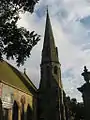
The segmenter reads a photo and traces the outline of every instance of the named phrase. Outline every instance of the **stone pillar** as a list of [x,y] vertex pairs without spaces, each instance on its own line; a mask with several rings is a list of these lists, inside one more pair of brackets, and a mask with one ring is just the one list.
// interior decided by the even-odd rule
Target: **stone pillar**
[[9,109],[8,112],[8,120],[12,120],[12,109]]
[[24,95],[21,96],[21,102],[20,100],[21,104],[21,120],[25,120],[25,106],[26,100]]
[[18,120],[21,120],[21,110],[19,106],[18,113]]
[[84,73],[83,71],[82,76],[83,76],[85,81],[87,82],[84,84],[79,88],[77,88],[82,94],[82,96],[84,104],[85,115],[83,116],[85,116],[85,120],[90,120],[90,73],[87,69],[85,65],[84,69]]
[[21,109],[22,111],[21,107],[21,103],[20,102],[16,102],[18,103],[18,120],[21,120]]

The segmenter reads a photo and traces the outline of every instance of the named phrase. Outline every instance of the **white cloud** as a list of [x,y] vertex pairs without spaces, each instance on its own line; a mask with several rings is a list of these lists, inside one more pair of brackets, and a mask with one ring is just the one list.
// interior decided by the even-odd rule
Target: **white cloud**
[[68,12],[69,14],[69,20],[72,19],[76,18],[74,19],[79,18],[80,18],[84,17],[88,15],[90,15],[90,2],[89,2],[85,0],[64,0],[64,6]]

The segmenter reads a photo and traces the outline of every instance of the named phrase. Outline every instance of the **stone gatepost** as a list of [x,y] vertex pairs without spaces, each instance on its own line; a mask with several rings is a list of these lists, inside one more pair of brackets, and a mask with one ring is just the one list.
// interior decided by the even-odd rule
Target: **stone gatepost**
[[84,68],[84,72],[81,74],[84,78],[85,82],[81,87],[77,88],[82,94],[82,96],[84,104],[84,111],[85,115],[83,116],[85,116],[85,120],[90,120],[90,73],[86,67],[85,65]]

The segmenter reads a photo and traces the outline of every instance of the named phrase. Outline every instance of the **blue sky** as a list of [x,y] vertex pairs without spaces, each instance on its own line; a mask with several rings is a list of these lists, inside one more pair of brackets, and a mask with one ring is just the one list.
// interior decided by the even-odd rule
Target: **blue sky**
[[[29,30],[34,30],[39,34],[41,35],[41,41],[33,48],[31,56],[27,61],[23,67],[20,67],[19,70],[23,71],[24,66],[27,69],[27,73],[31,79],[35,84],[38,87],[40,79],[40,67],[41,53],[42,49],[44,32],[45,28],[46,12],[47,4],[48,6],[49,11],[52,27],[56,45],[58,48],[59,55],[59,59],[61,64],[62,78],[64,89],[69,96],[77,98],[78,102],[82,100],[81,95],[77,89],[77,87],[80,87],[84,82],[83,78],[82,78],[81,74],[83,71],[83,67],[85,64],[89,70],[90,68],[90,21],[90,1],[88,0],[40,0],[38,4],[37,4],[35,8],[35,12],[31,15],[30,13],[27,13],[23,15],[21,13],[21,18],[18,23],[19,26],[23,26]],[[16,68],[16,66],[15,62],[12,61],[12,63]],[[11,64],[11,61],[9,61],[10,62]]]

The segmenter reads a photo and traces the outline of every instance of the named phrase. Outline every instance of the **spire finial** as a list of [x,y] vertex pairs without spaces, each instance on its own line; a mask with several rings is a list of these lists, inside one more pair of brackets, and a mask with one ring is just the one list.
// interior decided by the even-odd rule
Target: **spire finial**
[[24,68],[24,74],[26,74],[26,68]]
[[47,14],[48,12],[48,4],[47,6]]

